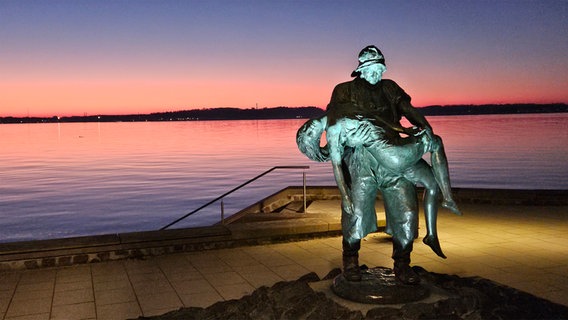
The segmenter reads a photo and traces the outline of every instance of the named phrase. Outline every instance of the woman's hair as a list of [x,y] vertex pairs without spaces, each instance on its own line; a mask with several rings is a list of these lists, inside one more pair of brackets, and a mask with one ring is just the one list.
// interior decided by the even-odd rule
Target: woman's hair
[[296,139],[297,144],[300,151],[310,159],[315,161],[324,162],[328,161],[330,159],[328,149],[327,151],[327,146],[321,147],[320,145],[321,137],[325,128],[320,125],[316,125],[312,126],[313,122],[320,119],[311,119],[301,126],[297,132]]

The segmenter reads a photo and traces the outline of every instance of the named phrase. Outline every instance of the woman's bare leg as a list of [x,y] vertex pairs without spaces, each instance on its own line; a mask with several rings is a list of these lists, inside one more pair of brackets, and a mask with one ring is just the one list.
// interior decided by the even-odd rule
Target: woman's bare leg
[[437,223],[438,201],[439,189],[431,167],[423,160],[421,160],[403,176],[414,183],[421,183],[425,188],[423,203],[427,233],[423,240],[426,245],[430,246],[437,255],[445,259],[446,258],[440,246],[437,231]]
[[457,215],[462,215],[462,214],[453,198],[451,188],[447,158],[445,152],[441,138],[437,136],[434,136],[434,140],[432,144],[431,159],[433,173],[442,193],[443,199],[442,206],[448,209]]

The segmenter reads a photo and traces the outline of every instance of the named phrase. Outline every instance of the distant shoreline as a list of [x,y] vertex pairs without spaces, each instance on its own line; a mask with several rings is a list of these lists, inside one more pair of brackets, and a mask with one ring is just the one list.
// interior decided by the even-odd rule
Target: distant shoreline
[[[73,122],[135,122],[158,121],[188,121],[211,120],[255,120],[313,118],[324,114],[325,110],[315,107],[275,107],[257,109],[221,108],[199,109],[145,114],[123,115],[106,115],[55,117],[0,117],[0,124],[19,123],[50,123]],[[549,113],[568,113],[568,105],[563,103],[553,104],[532,104],[472,105],[430,106],[417,108],[424,116],[461,115],[520,114]]]

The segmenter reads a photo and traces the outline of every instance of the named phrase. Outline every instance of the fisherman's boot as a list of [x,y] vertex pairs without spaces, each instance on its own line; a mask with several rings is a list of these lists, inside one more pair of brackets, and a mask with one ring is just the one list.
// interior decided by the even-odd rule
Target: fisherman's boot
[[397,280],[403,284],[410,285],[415,285],[420,283],[420,278],[418,274],[410,267],[409,262],[410,264],[410,259],[399,259],[394,261],[394,271],[396,280]]
[[343,250],[343,274],[345,278],[349,281],[361,281],[361,272],[358,261],[358,254],[360,247],[360,240],[356,240],[352,243],[348,242],[344,238],[342,242]]
[[345,278],[349,281],[358,282],[356,281],[361,281],[361,271],[358,262],[358,254],[353,256],[349,256],[343,255],[343,274]]

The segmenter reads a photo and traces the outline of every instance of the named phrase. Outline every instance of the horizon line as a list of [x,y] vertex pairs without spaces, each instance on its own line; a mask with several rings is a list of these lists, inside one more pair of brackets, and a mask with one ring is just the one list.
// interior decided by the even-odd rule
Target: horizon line
[[[31,114],[16,116],[18,115],[0,115],[0,118],[55,118],[53,117],[62,118],[104,116],[134,116],[149,115],[167,113],[205,110],[224,109],[239,109],[243,110],[262,109],[291,108],[289,109],[310,108],[316,108],[325,110],[325,108],[314,106],[297,106],[293,107],[285,106],[276,106],[274,107],[261,107],[263,108],[255,107],[208,107],[184,109],[165,111],[160,111],[141,113],[127,113],[105,114],[89,114],[85,111],[83,114],[65,115],[29,115]],[[524,102],[522,103],[495,103],[469,104],[465,103],[463,104],[436,104],[421,106],[414,106],[418,109],[432,107],[447,107],[470,106],[496,106],[519,105],[568,105],[568,103],[564,102],[537,103],[535,102]]]

